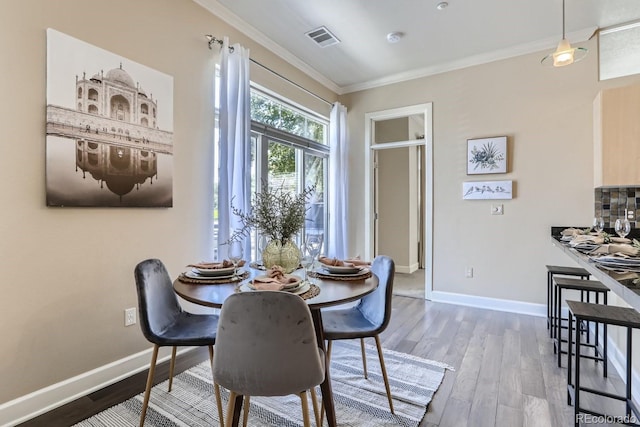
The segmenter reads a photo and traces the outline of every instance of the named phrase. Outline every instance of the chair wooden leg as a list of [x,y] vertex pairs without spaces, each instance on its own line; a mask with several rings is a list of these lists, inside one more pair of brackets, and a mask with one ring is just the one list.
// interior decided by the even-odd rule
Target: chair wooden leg
[[246,396],[244,397],[243,408],[243,427],[247,427],[250,407],[250,396]]
[[[218,413],[218,417],[220,421],[220,427],[224,427],[225,424],[224,419],[224,415],[223,406],[221,398],[221,394],[219,385],[214,380],[213,383],[214,387],[214,391]],[[213,345],[208,345],[209,351],[210,363],[212,371],[213,376],[213,366],[214,350]]]
[[229,399],[228,403],[227,412],[226,424],[229,426],[233,425],[233,419],[235,411],[235,407],[237,394],[235,392],[231,391],[230,391],[229,395]]
[[310,394],[312,402],[313,412],[314,410],[314,415],[317,427],[321,427],[322,425],[322,418],[318,408],[317,397],[315,387],[310,388]]
[[363,364],[364,378],[368,380],[368,376],[366,360],[365,347],[364,338],[361,338],[360,341],[361,347],[361,351]]
[[389,404],[391,413],[395,415],[393,404],[389,383],[385,365],[384,362],[383,354],[381,345],[380,340],[378,335],[375,335],[375,340],[379,358],[382,373]]
[[306,391],[304,391],[299,394],[301,401],[302,408],[303,422],[304,427],[310,427],[309,410],[307,396]]
[[174,346],[172,348],[172,353],[171,357],[169,375],[168,392],[171,392],[174,373],[176,356],[177,348],[178,347]]
[[139,426],[143,427],[145,419],[150,396],[151,389],[153,385],[153,381],[154,377],[157,358],[159,349],[159,345],[154,345],[151,362],[149,369],[142,409],[141,414],[140,422]]

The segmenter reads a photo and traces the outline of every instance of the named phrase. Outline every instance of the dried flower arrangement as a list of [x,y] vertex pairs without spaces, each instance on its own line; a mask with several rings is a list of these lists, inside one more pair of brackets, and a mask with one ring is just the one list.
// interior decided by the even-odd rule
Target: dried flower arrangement
[[274,188],[265,187],[264,191],[254,193],[253,200],[249,212],[244,212],[231,204],[233,214],[239,217],[243,227],[237,231],[230,237],[229,242],[239,240],[250,235],[251,229],[255,229],[264,235],[268,236],[270,240],[274,240],[284,243],[289,240],[304,227],[307,208],[307,201],[315,191],[316,185],[307,187],[297,194],[293,194],[281,186]]

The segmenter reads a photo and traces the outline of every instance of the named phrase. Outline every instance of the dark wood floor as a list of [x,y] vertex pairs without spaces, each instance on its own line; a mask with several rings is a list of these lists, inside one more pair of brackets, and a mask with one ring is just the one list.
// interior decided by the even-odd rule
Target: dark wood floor
[[[563,368],[558,368],[544,318],[431,302],[413,298],[394,296],[392,322],[382,336],[383,347],[447,363],[454,367],[456,371],[447,371],[444,381],[434,398],[420,427],[509,426],[573,426],[573,408],[566,404],[566,358],[563,358]],[[145,371],[20,425],[24,427],[46,427],[69,426],[143,391],[147,372]],[[624,385],[610,365],[608,380],[602,378],[601,364],[583,363],[584,375],[581,379],[592,387],[623,393]],[[190,352],[179,360],[177,370],[181,371],[208,358],[206,348]],[[590,398],[584,402],[592,408],[621,414],[623,409],[619,404],[606,402],[601,398]],[[164,381],[168,375],[168,366],[164,363],[156,372],[156,382]]]

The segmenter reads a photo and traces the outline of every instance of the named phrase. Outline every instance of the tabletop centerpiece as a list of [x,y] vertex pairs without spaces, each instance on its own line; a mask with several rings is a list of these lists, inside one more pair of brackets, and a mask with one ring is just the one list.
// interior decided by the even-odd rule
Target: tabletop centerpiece
[[301,256],[300,251],[294,241],[295,235],[301,231],[305,222],[307,208],[307,201],[315,191],[315,185],[307,187],[300,193],[294,194],[281,186],[273,188],[266,186],[264,190],[255,193],[249,210],[245,212],[231,205],[232,213],[239,217],[242,227],[234,232],[228,242],[248,237],[254,228],[270,240],[262,252],[262,260],[264,267],[268,269],[276,265],[281,266],[287,274],[298,268]]

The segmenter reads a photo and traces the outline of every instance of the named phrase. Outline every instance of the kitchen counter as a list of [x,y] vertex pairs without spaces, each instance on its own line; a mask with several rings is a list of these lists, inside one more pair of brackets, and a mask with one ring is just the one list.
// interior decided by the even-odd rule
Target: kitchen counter
[[[632,280],[640,278],[640,273],[619,273],[599,268],[595,263],[589,260],[588,256],[572,248],[567,244],[561,241],[561,231],[569,227],[551,227],[551,238],[552,244],[561,250],[568,256],[593,275],[595,279],[600,281],[619,297],[636,310],[640,311],[640,284],[634,285]],[[632,234],[627,237],[638,238]],[[637,232],[639,230],[635,229],[633,231]]]

